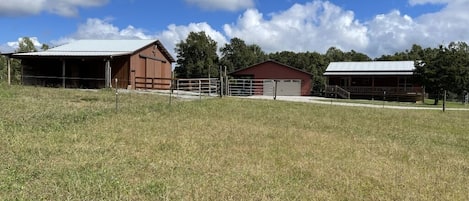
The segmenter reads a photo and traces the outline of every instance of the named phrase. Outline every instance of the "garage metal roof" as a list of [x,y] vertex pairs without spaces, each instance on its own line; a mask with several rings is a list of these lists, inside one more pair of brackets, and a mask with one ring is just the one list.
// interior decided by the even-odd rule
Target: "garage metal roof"
[[119,56],[132,54],[137,51],[147,46],[155,43],[163,52],[168,57],[170,61],[174,62],[174,60],[169,54],[169,53],[162,45],[158,40],[79,40],[67,44],[50,49],[46,51],[41,52],[19,53],[13,55],[16,57],[35,57],[33,56],[42,57],[92,57]]
[[374,61],[370,62],[331,62],[326,70],[324,74],[325,76],[332,75],[413,75],[414,69],[415,71],[414,61]]

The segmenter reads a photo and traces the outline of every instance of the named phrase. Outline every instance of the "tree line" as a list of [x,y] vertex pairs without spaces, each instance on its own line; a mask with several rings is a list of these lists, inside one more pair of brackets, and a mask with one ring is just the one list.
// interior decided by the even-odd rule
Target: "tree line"
[[[331,47],[323,54],[316,52],[301,52],[283,51],[266,54],[261,47],[255,44],[248,44],[240,38],[232,38],[229,43],[218,49],[217,42],[212,39],[204,32],[191,32],[186,39],[176,44],[177,63],[174,70],[177,78],[184,78],[217,77],[219,72],[219,67],[224,65],[229,73],[270,59],[311,73],[313,77],[313,92],[319,92],[323,90],[325,81],[323,74],[330,62],[349,61],[398,61],[411,60],[416,62],[416,80],[421,84],[426,87],[426,91],[434,97],[437,104],[443,90],[448,90],[452,93],[461,95],[469,90],[469,46],[464,42],[452,42],[445,46],[441,45],[436,48],[424,48],[419,45],[413,44],[410,49],[390,55],[385,55],[372,59],[367,55],[353,50],[345,52],[335,47]],[[38,51],[29,37],[23,37],[16,52],[33,52]],[[19,60],[12,59],[12,79],[13,83],[19,83],[21,70]],[[0,56],[0,82],[6,81],[6,57]],[[49,48],[46,44],[40,48],[45,51]]]
[[[37,52],[38,50],[35,46],[32,40],[28,37],[22,37],[19,43],[18,49],[14,52],[16,53]],[[16,84],[20,83],[21,77],[21,64],[20,60],[15,59],[11,59],[11,82],[15,84]],[[0,57],[0,83],[2,82],[6,82],[7,78],[7,57],[2,55]],[[42,50],[44,51],[50,48],[47,44],[42,44],[41,49]]]
[[323,90],[325,81],[323,74],[330,62],[351,61],[415,61],[416,69],[415,80],[426,87],[426,91],[433,95],[437,104],[443,90],[448,90],[455,94],[464,94],[469,88],[469,46],[464,42],[452,42],[446,46],[441,45],[436,48],[424,48],[416,44],[412,45],[410,49],[390,55],[383,55],[372,60],[368,55],[353,50],[345,52],[335,47],[330,47],[325,54],[314,52],[300,52],[284,51],[266,54],[257,44],[246,44],[241,38],[232,38],[229,43],[218,49],[216,42],[203,32],[191,32],[186,40],[181,41],[176,45],[177,61],[175,69],[176,76],[182,78],[196,78],[209,76],[214,77],[218,76],[219,66],[226,66],[228,73],[271,59],[313,74],[313,92],[319,92]]

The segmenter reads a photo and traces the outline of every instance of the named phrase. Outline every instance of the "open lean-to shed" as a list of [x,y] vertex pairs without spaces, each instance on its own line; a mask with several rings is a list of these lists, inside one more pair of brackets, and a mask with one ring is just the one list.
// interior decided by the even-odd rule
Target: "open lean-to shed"
[[[253,65],[230,73],[234,78],[243,79],[270,80],[274,80],[277,86],[277,90],[276,95],[285,96],[307,96],[311,94],[312,84],[312,74],[307,72],[272,60],[269,60],[264,62]],[[264,83],[264,87],[269,84],[273,83],[268,81]],[[264,95],[268,95],[265,94],[266,90],[264,90]]]
[[79,40],[41,52],[19,53],[11,55],[12,58],[21,59],[22,69],[22,82],[26,85],[55,86],[61,86],[69,88],[101,88],[114,86],[117,78],[117,88],[148,89],[170,89],[172,64],[171,63],[175,61],[160,41],[156,40]]
[[338,96],[344,98],[355,98],[396,100],[401,101],[417,101],[421,99],[422,95],[422,87],[416,81],[414,77],[415,66],[413,61],[374,61],[370,62],[331,62],[323,75],[327,77],[326,96]]

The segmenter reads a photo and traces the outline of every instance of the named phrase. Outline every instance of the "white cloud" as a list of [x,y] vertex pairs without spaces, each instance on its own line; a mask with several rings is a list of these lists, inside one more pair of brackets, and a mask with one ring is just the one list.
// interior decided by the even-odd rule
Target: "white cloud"
[[[265,14],[255,9],[248,9],[239,17],[237,21],[223,26],[223,31],[216,30],[205,22],[182,25],[173,24],[168,26],[166,30],[156,33],[149,33],[144,29],[132,26],[120,27],[112,24],[112,19],[89,19],[84,23],[78,26],[78,30],[67,37],[52,42],[52,46],[78,39],[128,39],[132,38],[147,39],[160,39],[175,58],[174,49],[175,45],[186,38],[190,32],[197,32],[204,31],[222,47],[230,38],[238,37],[251,44],[258,44],[265,52],[287,51],[315,51],[323,53],[332,46],[348,51],[353,50],[366,53],[371,57],[378,57],[384,54],[390,54],[410,48],[414,44],[418,44],[424,47],[436,47],[441,44],[453,41],[462,41],[469,42],[469,29],[467,25],[469,1],[463,0],[457,0],[449,2],[440,11],[426,14],[413,18],[396,10],[386,13],[377,15],[369,21],[361,22],[356,19],[353,12],[345,10],[338,6],[326,1],[315,0],[302,4],[296,4],[284,11],[275,13]],[[411,0],[414,4],[435,3],[437,0]]]
[[425,14],[415,18],[412,18],[406,15],[402,15],[399,11],[393,11],[387,14],[378,15],[371,21],[366,24],[370,31],[368,34],[371,42],[369,47],[364,51],[373,56],[379,56],[383,54],[391,54],[397,51],[402,51],[411,47],[412,44],[417,44],[426,47],[437,47],[438,45],[448,43],[454,41],[460,41],[469,42],[469,29],[467,26],[467,19],[469,19],[469,14],[466,8],[469,8],[469,1],[463,1],[455,0],[451,1],[445,0],[416,0],[412,2],[421,4],[430,3],[448,3],[443,9],[437,12]]
[[[204,22],[202,23],[192,23],[186,26],[183,25],[179,26],[173,24],[168,26],[168,29],[156,35],[156,39],[157,38],[162,41],[162,42],[169,50],[169,51],[173,52],[176,44],[186,39],[190,32],[199,32],[203,31],[212,39],[217,42],[218,47],[220,47],[227,43],[227,39],[223,34],[218,31],[213,29],[208,23]],[[177,54],[172,54],[175,56]]]
[[76,16],[78,13],[78,8],[83,7],[94,7],[101,6],[107,3],[110,0],[2,0],[2,2],[0,5],[0,16],[15,16],[34,15],[38,14],[42,12],[47,12],[63,16]]
[[369,29],[367,36],[368,35],[369,40],[372,41],[368,47],[366,48],[366,52],[374,56],[378,56],[378,54],[390,54],[394,52],[401,51],[405,49],[410,47],[414,43],[418,43],[424,34],[421,29],[421,25],[417,23],[410,17],[406,15],[402,16],[399,11],[395,10],[387,14],[378,15],[371,21],[366,24]]
[[181,25],[177,26],[173,24],[168,26],[167,30],[157,33],[147,33],[144,29],[136,28],[130,25],[122,29],[116,26],[111,23],[112,19],[101,19],[91,18],[86,21],[86,23],[79,25],[77,31],[71,35],[52,42],[53,46],[64,44],[79,39],[157,39],[161,41],[174,57],[176,57],[174,51],[175,45],[181,41],[186,39],[190,32],[198,32],[203,31],[214,40],[218,43],[219,46],[226,44],[227,40],[223,34],[215,30],[207,23],[192,23],[186,26]]
[[435,4],[444,4],[454,1],[458,1],[456,0],[409,0],[409,4],[413,6],[416,5]]
[[15,49],[9,46],[7,45],[9,44],[0,44],[0,53],[11,53],[15,52]]
[[[5,45],[3,45],[5,49],[16,51],[19,47],[19,45],[23,40],[22,36],[21,38],[18,38],[18,40],[13,42],[9,42]],[[36,47],[39,51],[42,46],[42,44],[37,37],[29,37],[29,38],[33,44]]]
[[236,23],[224,25],[224,30],[228,38],[235,37],[241,38],[247,42],[260,45],[265,51],[270,52],[289,50],[290,51],[317,51],[323,53],[330,47],[334,46],[345,51],[353,50],[366,53],[371,57],[378,57],[384,54],[391,54],[408,49],[414,44],[418,44],[424,47],[436,47],[444,42],[459,41],[469,42],[469,29],[467,25],[469,1],[465,0],[410,0],[409,4],[416,5],[442,3],[446,3],[444,8],[438,12],[430,13],[414,18],[395,10],[388,13],[376,15],[371,21],[361,22],[356,19],[353,12],[345,10],[329,2],[315,0],[304,4],[296,4],[282,12],[269,14],[267,18],[256,9],[249,9],[242,14]]
[[222,10],[235,11],[254,7],[254,0],[186,0],[187,3],[194,4],[204,9],[211,10]]
[[263,14],[254,9],[247,10],[238,20],[236,24],[225,24],[224,29],[228,37],[239,37],[249,43],[254,43],[260,45],[264,50],[268,52],[288,50],[291,51],[309,51],[314,50],[323,52],[332,46],[344,49],[363,49],[368,45],[367,28],[354,19],[354,13],[350,11],[345,11],[339,7],[328,2],[316,1],[303,4],[296,4],[289,9],[283,12],[271,14],[270,19],[266,19]]

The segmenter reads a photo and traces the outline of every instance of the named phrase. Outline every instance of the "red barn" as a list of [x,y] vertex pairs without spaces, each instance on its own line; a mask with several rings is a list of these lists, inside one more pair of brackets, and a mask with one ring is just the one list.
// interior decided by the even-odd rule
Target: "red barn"
[[41,52],[20,53],[14,54],[10,57],[22,60],[22,82],[26,85],[53,86],[60,86],[70,88],[97,88],[110,87],[115,85],[114,80],[117,79],[119,83],[114,87],[138,89],[140,88],[151,89],[170,89],[172,68],[171,63],[175,61],[160,41],[156,40],[79,40]]
[[230,75],[236,78],[252,79],[277,80],[277,95],[287,95],[294,96],[296,95],[307,96],[311,94],[312,84],[312,74],[301,70],[272,60],[270,60],[230,73]]

